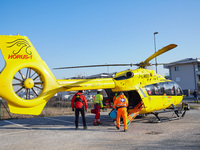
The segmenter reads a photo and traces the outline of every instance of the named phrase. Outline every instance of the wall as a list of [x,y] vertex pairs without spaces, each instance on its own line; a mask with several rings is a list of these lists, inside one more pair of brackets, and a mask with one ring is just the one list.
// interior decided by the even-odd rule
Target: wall
[[[170,79],[174,81],[180,85],[182,89],[190,89],[192,91],[196,88],[195,85],[196,85],[194,71],[194,67],[191,63],[189,66],[189,64],[187,65],[178,65],[170,67]],[[179,71],[175,71],[175,67],[179,66],[177,67],[179,67]]]

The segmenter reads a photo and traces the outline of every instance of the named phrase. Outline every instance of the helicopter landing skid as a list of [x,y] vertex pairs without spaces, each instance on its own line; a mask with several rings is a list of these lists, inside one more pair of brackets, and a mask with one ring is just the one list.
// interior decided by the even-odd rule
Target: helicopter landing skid
[[[186,111],[190,110],[190,108],[188,104],[184,102],[183,101],[181,109],[180,107],[175,107],[172,103],[172,108],[170,109],[158,112],[152,112],[151,114],[155,115],[156,119],[155,121],[151,121],[149,122],[159,123],[168,121],[177,120],[183,118],[185,115]],[[162,120],[158,115],[161,113],[166,113],[169,112],[173,112],[172,116],[173,117],[162,117]],[[174,114],[177,116],[173,116]]]

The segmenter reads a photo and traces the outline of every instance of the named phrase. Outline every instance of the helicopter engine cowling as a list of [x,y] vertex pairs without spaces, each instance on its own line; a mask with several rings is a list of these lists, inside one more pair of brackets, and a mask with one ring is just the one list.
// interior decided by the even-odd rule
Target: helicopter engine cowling
[[126,78],[130,78],[134,76],[134,73],[130,71],[128,72],[126,72],[125,75]]

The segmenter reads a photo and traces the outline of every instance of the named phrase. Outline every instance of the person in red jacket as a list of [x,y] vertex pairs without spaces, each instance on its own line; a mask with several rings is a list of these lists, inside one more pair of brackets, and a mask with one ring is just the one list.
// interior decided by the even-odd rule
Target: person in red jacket
[[85,113],[85,109],[87,112],[87,100],[83,94],[82,91],[77,91],[79,92],[75,94],[72,99],[71,104],[72,110],[73,112],[75,108],[75,122],[76,130],[78,130],[78,124],[79,116],[79,112],[81,112],[83,124],[83,127],[84,125],[83,129],[87,129],[86,122]]

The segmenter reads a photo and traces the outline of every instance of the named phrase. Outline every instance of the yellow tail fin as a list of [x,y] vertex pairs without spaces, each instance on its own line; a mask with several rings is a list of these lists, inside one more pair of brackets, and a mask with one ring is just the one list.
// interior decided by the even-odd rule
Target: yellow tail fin
[[8,36],[0,35],[0,49],[4,58],[6,64],[4,68],[0,74],[0,97],[6,100],[9,106],[10,111],[13,113],[39,115],[46,103],[52,96],[56,94],[57,90],[53,90],[59,88],[59,84],[57,83],[55,78],[45,63],[41,58],[27,37],[23,36]]

